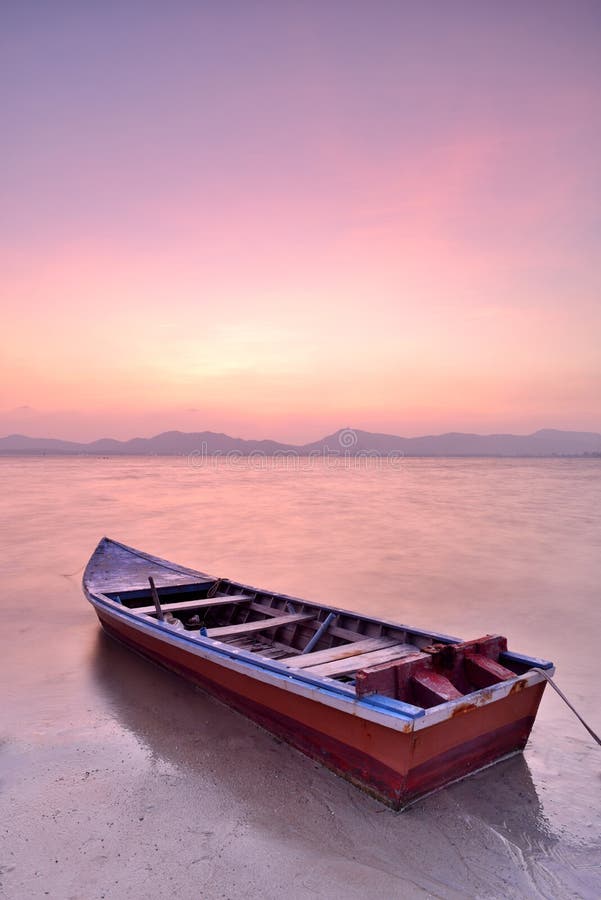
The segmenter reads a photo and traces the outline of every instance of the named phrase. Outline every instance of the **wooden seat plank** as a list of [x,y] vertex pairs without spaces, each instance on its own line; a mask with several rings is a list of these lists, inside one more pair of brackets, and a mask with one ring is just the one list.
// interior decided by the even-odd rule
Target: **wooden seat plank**
[[333,676],[350,674],[367,667],[380,663],[395,660],[411,654],[419,652],[419,648],[413,644],[397,643],[396,645],[380,650],[365,653],[345,659],[336,660],[329,663],[306,668],[307,674],[319,676]]
[[[347,628],[340,627],[333,623],[328,630],[328,634],[337,637],[339,637],[349,642],[357,642],[365,639],[365,635],[360,632],[354,632]],[[254,599],[250,605],[250,609],[265,615],[274,616],[280,616],[286,614],[286,609],[275,606],[272,607],[261,603]],[[324,623],[318,621],[315,624],[316,630]],[[316,616],[321,612],[321,608],[316,608],[314,615]],[[292,601],[293,604],[298,602],[303,606],[302,601]]]
[[293,614],[278,616],[277,615],[265,620],[260,620],[222,627],[211,628],[207,629],[207,636],[216,639],[233,635],[239,635],[279,628],[289,624],[295,624],[315,618],[313,613],[310,614]]
[[[161,603],[162,611],[168,612],[201,610],[217,606],[224,606],[232,604],[241,604],[249,601],[251,598],[246,595],[241,594],[235,595],[234,594],[227,596],[217,596],[212,598],[168,603]],[[129,611],[139,614],[147,615],[152,614],[156,615],[156,607],[154,605],[145,607],[133,608]]]
[[281,616],[291,614],[296,614],[293,609],[292,611],[283,608],[259,603],[253,599],[249,606],[251,610],[262,614],[271,617]]
[[380,638],[370,638],[337,646],[324,650],[311,652],[300,656],[292,656],[281,661],[294,668],[303,668],[328,663],[335,660],[349,658],[359,654],[382,649],[399,644],[398,640],[394,638],[384,637]]

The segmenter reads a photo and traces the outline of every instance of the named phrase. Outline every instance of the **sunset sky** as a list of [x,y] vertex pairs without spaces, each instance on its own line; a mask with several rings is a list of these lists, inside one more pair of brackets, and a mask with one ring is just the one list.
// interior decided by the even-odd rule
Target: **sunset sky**
[[2,123],[0,182],[0,435],[12,432],[76,439],[144,436],[168,429],[225,431],[236,436],[310,440],[345,425],[412,436],[449,430],[530,432],[544,426],[601,431],[601,2],[355,2],[96,2],[51,3],[5,0],[0,19],[0,96]]

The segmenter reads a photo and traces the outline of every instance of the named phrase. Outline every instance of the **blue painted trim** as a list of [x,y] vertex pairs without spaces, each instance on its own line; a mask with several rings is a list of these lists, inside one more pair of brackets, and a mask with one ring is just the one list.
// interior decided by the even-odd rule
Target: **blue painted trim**
[[508,661],[513,661],[534,667],[537,667],[543,669],[549,669],[554,668],[554,664],[550,661],[529,656],[513,652],[514,651],[508,651],[501,654],[500,659],[504,659]]
[[383,695],[375,694],[364,699],[371,705],[379,708],[386,712],[394,712],[401,711],[399,708],[401,706],[403,714],[413,719],[422,717],[426,714],[424,709]]
[[[167,632],[172,639],[185,645],[200,646],[214,655],[241,662],[251,670],[255,669],[269,672],[279,680],[299,684],[327,696],[333,696],[346,700],[363,708],[370,708],[387,714],[394,718],[409,722],[426,714],[424,709],[377,695],[358,699],[354,691],[334,682],[328,683],[322,680],[295,672],[275,661],[258,660],[253,654],[241,649],[235,651],[227,650],[225,646],[217,647],[210,638],[194,638],[170,630],[149,618],[142,623],[164,635]],[[95,594],[89,594],[96,602],[112,611],[122,618],[140,624],[140,618],[125,608],[114,607],[110,602]]]
[[[405,629],[415,635],[428,637],[433,639],[434,642],[447,643],[461,643],[464,639],[457,637],[435,632],[426,631],[405,625],[399,626],[395,625],[394,627],[400,627]],[[392,624],[394,623],[386,622],[386,624]]]

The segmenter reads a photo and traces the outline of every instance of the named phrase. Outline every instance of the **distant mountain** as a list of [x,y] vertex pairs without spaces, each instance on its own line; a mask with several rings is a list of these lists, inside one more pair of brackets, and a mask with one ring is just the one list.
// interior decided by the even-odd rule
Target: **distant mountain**
[[110,456],[119,455],[178,455],[211,456],[232,454],[246,456],[257,454],[268,456],[281,454],[314,455],[355,455],[431,457],[495,456],[500,457],[532,457],[601,455],[601,434],[543,429],[529,435],[498,434],[486,435],[455,433],[408,438],[347,428],[338,431],[318,441],[303,445],[286,444],[269,440],[246,440],[208,431],[196,433],[169,431],[150,438],[139,438],[123,441],[108,438],[85,443],[11,435],[0,439],[0,454],[9,455],[45,454]]
[[319,451],[326,447],[333,449],[347,446],[350,452],[387,454],[392,453],[408,456],[532,456],[577,455],[601,452],[601,434],[597,433],[564,431],[548,429],[541,430],[529,435],[498,434],[486,435],[453,432],[444,434],[410,438],[366,432],[359,430],[345,429],[303,448],[305,452]]
[[41,453],[107,455],[187,455],[193,453],[204,453],[208,455],[225,454],[233,452],[248,455],[255,452],[267,455],[272,455],[280,450],[289,450],[291,445],[265,440],[258,441],[233,438],[225,434],[209,432],[189,433],[170,431],[148,438],[136,438],[126,441],[106,438],[87,443],[82,443],[50,439],[33,438],[22,435],[11,435],[0,439],[0,453]]

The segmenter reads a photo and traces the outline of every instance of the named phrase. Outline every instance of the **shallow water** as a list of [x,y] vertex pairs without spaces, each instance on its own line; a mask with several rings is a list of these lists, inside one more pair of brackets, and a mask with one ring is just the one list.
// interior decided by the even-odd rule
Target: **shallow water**
[[173,459],[0,458],[1,646],[4,680],[1,813],[6,827],[0,859],[0,882],[7,897],[159,897],[175,891],[182,897],[282,896],[591,897],[601,896],[600,751],[555,695],[547,691],[526,753],[434,795],[404,814],[395,814],[168,673],[158,670],[102,637],[80,587],[82,568],[102,534],[205,571],[468,638],[492,631],[507,634],[512,649],[554,660],[557,680],[592,726],[601,731],[598,685],[601,565],[601,467],[593,460],[493,460],[305,461]]

